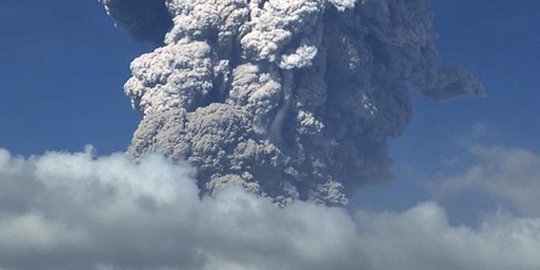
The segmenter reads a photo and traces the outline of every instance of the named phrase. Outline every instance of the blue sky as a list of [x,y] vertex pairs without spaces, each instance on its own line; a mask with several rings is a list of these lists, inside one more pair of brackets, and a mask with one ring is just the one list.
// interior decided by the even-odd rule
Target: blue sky
[[[0,20],[8,22],[0,24],[0,71],[2,82],[0,93],[0,146],[20,155],[40,154],[47,150],[78,151],[88,144],[94,145],[100,155],[125,150],[139,119],[137,113],[130,108],[128,98],[122,93],[122,87],[129,74],[129,64],[134,57],[152,49],[151,44],[135,43],[114,26],[97,1],[78,1],[56,0],[45,1],[23,0],[4,0],[0,14]],[[391,141],[391,150],[395,165],[396,181],[387,185],[363,189],[353,202],[362,207],[378,210],[385,209],[405,209],[430,196],[420,182],[441,172],[452,172],[456,164],[448,165],[448,160],[458,159],[464,161],[468,159],[463,141],[471,140],[484,145],[503,145],[507,147],[519,147],[535,151],[540,150],[538,135],[540,131],[540,106],[536,105],[540,97],[540,36],[539,1],[522,0],[518,6],[513,1],[469,0],[441,0],[434,3],[435,25],[440,35],[438,46],[443,64],[462,65],[473,71],[486,86],[488,96],[481,98],[464,98],[447,102],[436,102],[414,93],[414,117],[405,134]],[[457,220],[466,220],[467,216],[456,211]]]
[[[540,106],[536,105],[540,97],[540,44],[540,18],[535,11],[540,7],[540,3],[536,1],[520,1],[519,5],[511,1],[487,1],[445,0],[447,1],[434,1],[434,18],[436,30],[439,32],[438,47],[442,63],[449,65],[459,65],[468,68],[483,82],[487,90],[487,96],[479,98],[462,98],[445,102],[434,101],[413,93],[414,107],[413,118],[404,135],[391,141],[391,152],[395,165],[396,181],[386,185],[364,189],[355,197],[357,204],[374,209],[405,209],[414,205],[420,200],[430,197],[425,193],[422,182],[433,178],[442,173],[451,173],[468,165],[467,144],[472,143],[488,146],[501,145],[508,147],[517,147],[538,151],[540,147],[538,136],[540,132]],[[475,199],[467,199],[448,208],[456,222],[474,222],[475,214],[462,210],[465,204],[476,204],[485,207],[490,205],[476,195]],[[448,160],[459,160],[462,166],[449,165]]]
[[[148,156],[136,165],[127,155],[109,154],[125,150],[140,119],[121,89],[130,75],[129,66],[132,59],[152,49],[152,45],[134,42],[116,28],[97,0],[2,0],[0,12],[0,242],[0,269],[265,269],[472,270],[540,269],[540,138],[540,31],[540,2],[536,0],[433,0],[435,27],[440,34],[438,47],[443,64],[465,66],[485,84],[487,96],[439,102],[424,97],[413,89],[414,116],[404,135],[389,141],[395,180],[388,183],[365,187],[354,196],[348,210],[300,201],[279,209],[267,200],[235,187],[222,189],[214,196],[201,198],[192,168],[170,162],[158,156]],[[94,145],[98,155],[83,149],[88,144]]]
[[122,87],[129,74],[129,64],[134,57],[152,48],[148,45],[132,42],[124,34],[113,27],[110,18],[106,16],[102,6],[96,1],[61,1],[6,0],[1,2],[0,21],[7,21],[0,26],[0,51],[2,82],[2,88],[0,92],[0,123],[2,130],[0,137],[0,144],[14,153],[27,155],[41,153],[46,150],[61,150],[74,151],[82,149],[86,144],[94,144],[100,153],[107,153],[124,150],[129,143],[129,139],[138,121],[138,115],[130,109],[129,101],[122,92]]

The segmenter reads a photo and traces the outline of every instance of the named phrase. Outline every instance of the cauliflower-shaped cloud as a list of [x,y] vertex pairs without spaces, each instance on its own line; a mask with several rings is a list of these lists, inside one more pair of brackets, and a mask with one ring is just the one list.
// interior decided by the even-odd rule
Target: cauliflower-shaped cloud
[[[133,138],[130,152],[137,158],[148,152],[162,152],[176,160],[187,160],[198,168],[199,187],[211,193],[230,183],[240,183],[249,190],[274,199],[276,203],[283,204],[299,199],[339,205],[347,203],[347,197],[360,186],[391,179],[386,142],[389,137],[402,134],[410,119],[412,108],[408,92],[410,85],[422,89],[423,94],[436,99],[446,99],[464,95],[483,94],[482,85],[467,71],[456,67],[441,68],[434,45],[436,36],[432,26],[432,17],[427,0],[331,0],[197,0],[193,1],[165,0],[158,3],[168,10],[169,21],[173,24],[163,40],[164,46],[135,60],[131,67],[133,76],[124,87],[135,108],[142,113],[143,119]],[[104,1],[109,13],[119,21],[126,17],[136,18],[141,10],[113,5],[113,0]]]

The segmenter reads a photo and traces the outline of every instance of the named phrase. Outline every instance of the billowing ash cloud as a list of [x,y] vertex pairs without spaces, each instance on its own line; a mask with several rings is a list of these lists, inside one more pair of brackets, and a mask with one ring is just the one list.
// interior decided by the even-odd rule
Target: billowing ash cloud
[[96,158],[89,152],[72,154],[62,153],[51,153],[26,159],[12,156],[6,151],[0,149],[0,269],[13,270],[126,270],[156,270],[171,269],[194,270],[331,270],[433,270],[478,269],[505,270],[509,269],[532,270],[540,269],[540,218],[517,218],[501,215],[484,219],[480,228],[449,226],[444,209],[432,202],[422,203],[401,213],[375,213],[359,211],[354,218],[341,208],[334,208],[298,201],[281,208],[264,199],[235,187],[230,187],[217,191],[216,196],[200,196],[195,180],[191,177],[195,170],[185,165],[174,165],[160,156],[147,156],[134,165],[130,157],[120,154]]
[[[347,203],[347,197],[359,186],[391,178],[386,140],[403,132],[412,114],[407,87],[421,88],[423,94],[436,99],[446,99],[464,95],[483,94],[483,88],[471,74],[460,68],[440,68],[434,45],[436,36],[432,28],[432,17],[427,0],[252,0],[130,1],[104,1],[109,12],[123,27],[136,36],[148,37],[163,30],[152,23],[170,17],[173,25],[164,38],[164,46],[134,60],[131,66],[133,77],[125,84],[125,92],[132,100],[133,106],[142,113],[143,119],[133,138],[130,152],[136,157],[148,152],[161,152],[177,160],[187,160],[197,167],[200,188],[212,192],[230,183],[240,183],[250,190],[269,197],[282,204],[297,199],[341,205]],[[168,16],[157,11],[159,5],[167,8]]]

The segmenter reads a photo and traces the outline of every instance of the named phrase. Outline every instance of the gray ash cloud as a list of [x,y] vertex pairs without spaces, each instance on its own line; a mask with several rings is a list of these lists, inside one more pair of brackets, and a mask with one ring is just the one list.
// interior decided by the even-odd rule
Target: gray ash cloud
[[144,41],[151,41],[159,44],[162,43],[164,35],[172,25],[171,18],[165,5],[165,0],[97,0],[105,6],[107,13],[115,19],[116,24],[130,34],[131,37],[137,40]]
[[440,68],[435,45],[436,35],[432,26],[432,14],[427,0],[332,0],[238,0],[148,1],[102,0],[108,11],[123,29],[136,38],[152,40],[163,46],[134,60],[131,66],[133,77],[125,84],[125,92],[131,98],[133,107],[142,113],[143,118],[133,138],[130,153],[137,158],[148,152],[161,152],[175,160],[187,160],[198,168],[197,178],[200,189],[211,193],[231,183],[239,183],[247,189],[282,204],[299,199],[335,205],[347,204],[347,198],[361,186],[391,179],[390,160],[387,150],[387,138],[402,134],[412,115],[408,88],[422,88],[422,93],[435,99],[447,99],[459,96],[483,94],[483,87],[470,73],[458,67]]

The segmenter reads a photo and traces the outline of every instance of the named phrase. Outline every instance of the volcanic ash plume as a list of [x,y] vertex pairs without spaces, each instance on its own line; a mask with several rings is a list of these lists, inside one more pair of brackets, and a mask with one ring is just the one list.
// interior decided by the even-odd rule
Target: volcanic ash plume
[[101,0],[120,26],[136,38],[153,40],[166,32],[159,41],[163,46],[134,60],[131,66],[133,77],[125,84],[125,92],[131,98],[133,107],[142,113],[143,119],[134,135],[130,151],[136,158],[148,152],[161,152],[176,160],[187,160],[198,168],[199,187],[211,193],[231,183],[238,183],[249,190],[272,199],[280,205],[298,199],[338,205],[346,204],[348,195],[362,185],[390,179],[387,138],[402,134],[412,114],[407,87],[421,88],[423,94],[436,99],[447,99],[462,95],[476,95],[484,93],[481,84],[469,73],[459,68],[440,68],[434,45],[436,36],[432,28],[432,17],[427,0],[194,0],[190,1],[176,0]]

